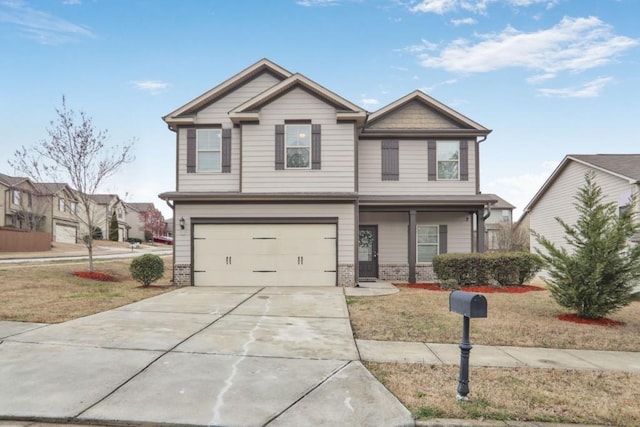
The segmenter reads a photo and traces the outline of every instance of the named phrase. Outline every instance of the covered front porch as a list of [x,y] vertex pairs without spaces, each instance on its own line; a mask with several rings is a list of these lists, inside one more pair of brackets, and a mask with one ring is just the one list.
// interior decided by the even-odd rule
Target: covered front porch
[[358,204],[358,237],[356,282],[376,279],[389,281],[430,282],[436,279],[432,266],[433,257],[438,254],[455,252],[459,253],[482,252],[484,247],[485,229],[485,219],[489,216],[491,204],[498,201],[490,196],[475,195],[471,196],[424,197],[409,199],[392,196],[360,197]]

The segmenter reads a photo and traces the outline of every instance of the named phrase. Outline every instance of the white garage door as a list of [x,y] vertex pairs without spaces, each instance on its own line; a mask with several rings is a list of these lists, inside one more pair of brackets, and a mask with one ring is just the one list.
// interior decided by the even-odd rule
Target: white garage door
[[71,243],[76,244],[76,227],[57,224],[55,226],[55,241],[62,243]]
[[334,286],[336,282],[336,224],[196,224],[194,228],[193,244],[194,262],[194,284],[208,286]]

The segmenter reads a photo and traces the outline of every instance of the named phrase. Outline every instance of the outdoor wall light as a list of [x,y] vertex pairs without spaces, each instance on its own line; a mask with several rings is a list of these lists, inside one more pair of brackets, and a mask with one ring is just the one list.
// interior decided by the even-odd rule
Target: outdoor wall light
[[179,221],[180,228],[183,230],[185,229],[185,221],[184,217],[181,217]]

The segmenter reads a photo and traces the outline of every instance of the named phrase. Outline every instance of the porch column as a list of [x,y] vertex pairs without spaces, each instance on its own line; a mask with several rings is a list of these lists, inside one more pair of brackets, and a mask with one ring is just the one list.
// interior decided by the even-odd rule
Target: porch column
[[476,212],[477,222],[477,252],[485,252],[485,227],[484,210],[480,210]]
[[408,247],[409,265],[409,276],[408,280],[411,284],[416,282],[416,252],[417,248],[416,241],[416,210],[409,210],[409,232],[408,241],[409,249]]

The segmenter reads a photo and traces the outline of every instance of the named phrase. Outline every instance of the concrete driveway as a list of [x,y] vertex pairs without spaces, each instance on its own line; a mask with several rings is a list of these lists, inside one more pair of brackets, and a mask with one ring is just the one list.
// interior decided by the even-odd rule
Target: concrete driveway
[[218,288],[188,287],[109,311],[55,325],[24,324],[22,329],[14,323],[0,324],[0,419],[39,419],[97,423],[104,422],[230,426],[292,426],[309,425],[354,426],[393,426],[414,425],[411,415],[361,364],[350,326],[343,288]]

